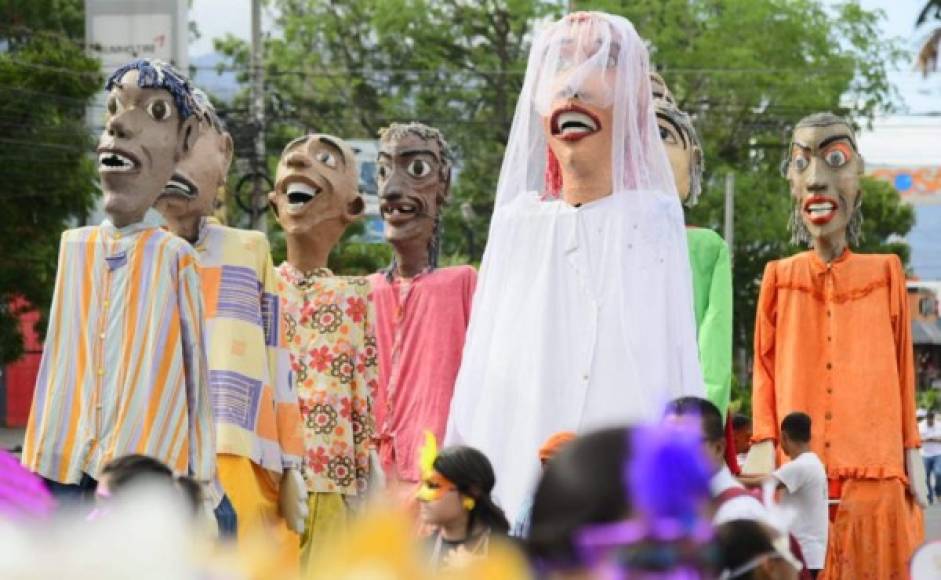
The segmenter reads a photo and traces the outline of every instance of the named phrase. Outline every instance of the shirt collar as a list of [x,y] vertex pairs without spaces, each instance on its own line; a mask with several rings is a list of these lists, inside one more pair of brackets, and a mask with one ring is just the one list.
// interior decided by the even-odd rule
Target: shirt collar
[[847,246],[840,256],[828,264],[821,259],[817,252],[812,249],[809,251],[814,269],[815,272],[819,273],[825,271],[845,262],[851,257],[852,253]]
[[200,217],[200,222],[198,228],[197,238],[193,247],[200,251],[204,250],[211,225],[220,225],[220,222],[215,217],[209,216]]
[[105,218],[99,227],[110,239],[119,239],[130,236],[148,230],[156,228],[156,226],[148,224],[144,222],[138,222],[119,228],[113,225],[109,218]]
[[314,285],[319,278],[330,277],[334,276],[333,272],[328,268],[324,267],[320,268],[316,268],[307,272],[303,272],[285,260],[279,267],[279,271],[285,280],[298,288],[305,289]]

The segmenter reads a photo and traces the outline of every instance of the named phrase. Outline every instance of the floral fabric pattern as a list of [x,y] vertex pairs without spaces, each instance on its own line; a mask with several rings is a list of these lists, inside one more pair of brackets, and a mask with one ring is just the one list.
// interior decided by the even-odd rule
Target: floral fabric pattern
[[301,414],[304,422],[305,460],[305,478],[310,492],[330,492],[354,495],[365,491],[369,472],[369,447],[373,431],[372,398],[378,384],[378,355],[373,324],[375,319],[369,282],[364,278],[335,276],[326,268],[303,274],[286,262],[278,267],[278,293],[280,297],[282,338],[290,352],[292,373],[297,389]]

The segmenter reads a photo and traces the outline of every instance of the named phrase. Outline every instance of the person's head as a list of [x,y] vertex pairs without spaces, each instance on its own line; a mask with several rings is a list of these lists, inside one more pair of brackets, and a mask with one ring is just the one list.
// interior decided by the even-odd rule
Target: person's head
[[854,131],[848,121],[831,113],[817,113],[799,120],[794,129],[785,166],[785,170],[794,204],[790,225],[794,241],[812,245],[825,241],[831,243],[848,241],[854,243],[858,242],[862,217],[860,179],[864,171],[864,161],[858,150]]
[[347,143],[336,137],[324,134],[310,134],[295,139],[288,143],[282,152],[276,171],[275,190],[269,194],[269,201],[279,223],[287,236],[323,236],[323,242],[331,247],[336,244],[349,224],[362,217],[365,211],[365,203],[358,190],[358,171],[354,152]]
[[543,467],[568,444],[576,438],[576,433],[568,431],[562,431],[554,434],[545,440],[539,449],[538,454],[540,463]]
[[785,548],[787,537],[753,520],[735,520],[719,525],[716,532],[722,559],[723,573],[721,577],[726,580],[789,580],[798,578],[799,565]]
[[743,414],[737,413],[732,416],[733,437],[736,453],[745,453],[749,450],[751,445],[750,441],[752,436],[752,423],[750,418]]
[[427,252],[428,263],[434,266],[437,256],[437,240],[439,233],[440,215],[449,196],[453,153],[439,130],[417,122],[407,123],[394,123],[380,130],[377,179],[381,215],[385,223],[385,238],[400,252]]
[[783,419],[781,425],[781,447],[783,452],[790,457],[806,449],[810,442],[812,425],[810,416],[802,412],[792,412]]
[[509,531],[509,524],[501,508],[495,504],[490,495],[496,483],[496,479],[491,463],[484,454],[474,448],[463,446],[446,447],[434,457],[430,470],[423,468],[423,482],[418,494],[422,520],[430,526],[443,527],[466,521],[468,534],[479,527],[488,528],[492,533],[505,534]]
[[537,568],[548,571],[550,577],[571,578],[613,563],[633,572],[654,570],[666,567],[697,568],[709,564],[711,554],[708,545],[711,534],[706,508],[709,496],[710,467],[699,449],[698,435],[685,427],[658,426],[648,427],[609,428],[586,434],[569,443],[547,465],[534,495],[527,549]]
[[198,483],[188,477],[176,477],[168,466],[153,457],[139,454],[130,454],[113,459],[104,466],[98,477],[98,482],[95,494],[99,502],[108,502],[115,498],[119,498],[143,486],[156,486],[171,490],[180,497],[193,515],[197,515],[202,498],[202,493]]
[[189,154],[195,142],[198,122],[193,114],[195,107],[190,83],[182,74],[170,65],[159,60],[139,59],[118,68],[108,79],[105,87],[108,92],[105,127],[97,146],[98,164],[105,211],[115,226],[121,227],[141,221],[173,174],[175,166]]
[[666,84],[658,74],[652,72],[651,77],[659,134],[667,153],[680,199],[688,206],[696,205],[700,194],[704,162],[701,142],[689,115],[678,108]]
[[717,470],[724,465],[724,457],[726,445],[724,428],[721,414],[714,404],[703,398],[689,396],[676,399],[669,403],[664,414],[664,421],[669,423],[688,424],[696,427],[700,430],[705,453],[710,459]]
[[157,211],[170,221],[180,221],[212,215],[217,208],[233,156],[233,141],[207,95],[197,87],[193,91],[198,123],[198,131],[191,153],[177,163],[174,174],[164,187],[154,206]]

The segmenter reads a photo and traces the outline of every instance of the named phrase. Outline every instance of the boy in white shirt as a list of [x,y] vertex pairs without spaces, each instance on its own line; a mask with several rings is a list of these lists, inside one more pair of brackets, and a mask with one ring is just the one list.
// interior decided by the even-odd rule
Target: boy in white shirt
[[[784,491],[779,505],[793,513],[794,518],[790,526],[790,531],[797,540],[811,575],[816,578],[825,563],[829,521],[826,471],[818,456],[810,450],[811,430],[811,417],[803,412],[793,412],[785,417],[781,424],[781,449],[791,460],[770,475]],[[744,476],[739,479],[748,485],[761,484],[766,478],[762,476]]]

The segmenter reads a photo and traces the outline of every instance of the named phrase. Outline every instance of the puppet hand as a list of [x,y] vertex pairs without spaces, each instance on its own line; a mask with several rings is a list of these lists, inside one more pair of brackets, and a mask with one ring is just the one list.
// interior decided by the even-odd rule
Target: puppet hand
[[281,478],[279,494],[279,505],[282,516],[285,520],[288,528],[299,534],[303,533],[308,515],[307,494],[306,484],[298,471],[290,468],[285,470]]
[[742,469],[742,473],[751,475],[760,474],[770,474],[774,469],[774,444],[773,440],[769,439],[757,443],[751,446]]
[[923,508],[927,508],[929,504],[928,497],[928,489],[923,459],[918,448],[909,448],[905,450],[906,452],[906,468],[908,479],[909,490],[917,503]]

